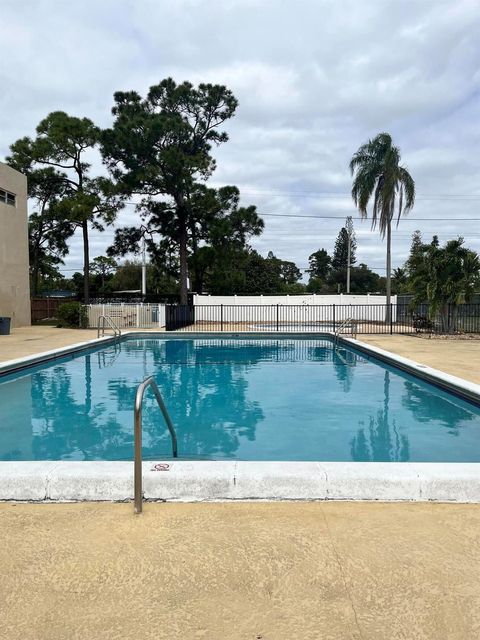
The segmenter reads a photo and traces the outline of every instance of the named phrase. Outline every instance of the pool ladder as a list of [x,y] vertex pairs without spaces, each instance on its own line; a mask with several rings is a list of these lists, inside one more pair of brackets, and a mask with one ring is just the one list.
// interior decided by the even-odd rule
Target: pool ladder
[[97,338],[101,337],[100,336],[100,332],[102,332],[102,337],[104,337],[106,328],[105,321],[114,332],[114,337],[116,338],[121,336],[121,331],[117,324],[113,320],[110,316],[106,315],[101,315],[98,320],[97,333]]
[[351,337],[356,339],[357,331],[357,322],[351,317],[341,323],[338,328],[334,332],[334,344],[336,345],[338,342],[338,338],[343,329],[349,325],[351,330]]
[[144,395],[148,386],[151,386],[158,405],[160,409],[171,437],[172,445],[172,453],[174,458],[178,458],[177,439],[175,430],[158,387],[153,376],[149,376],[137,388],[134,407],[134,510],[137,515],[142,512],[143,499],[142,484],[142,407]]

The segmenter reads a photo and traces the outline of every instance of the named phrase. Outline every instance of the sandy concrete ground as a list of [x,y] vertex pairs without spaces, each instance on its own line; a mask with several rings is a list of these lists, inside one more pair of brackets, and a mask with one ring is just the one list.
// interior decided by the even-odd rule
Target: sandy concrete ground
[[356,337],[361,341],[395,353],[401,356],[406,357],[453,375],[458,376],[475,383],[480,384],[480,340],[461,340],[419,337],[414,335],[364,335],[360,334]]
[[97,337],[97,333],[95,329],[62,329],[50,326],[29,326],[29,327],[14,328],[8,336],[0,336],[0,361],[24,357],[45,351],[93,339]]
[[472,505],[329,503],[314,503],[147,504],[142,516],[134,516],[131,504],[0,505],[0,567],[0,636],[9,640],[111,640],[116,639],[303,640],[472,640],[480,638],[480,507]]
[[[7,360],[23,357],[46,351],[97,338],[97,329],[73,329],[59,328],[51,326],[37,326],[14,328],[9,336],[0,336],[0,362]],[[154,329],[139,329],[142,333],[150,331],[159,332],[158,328]],[[122,331],[134,331],[134,329],[126,329]],[[110,335],[108,328],[105,335]]]
[[[131,504],[0,504],[0,638],[11,640],[195,639],[224,640],[471,640],[480,638],[480,505],[330,503],[307,503],[147,504],[143,515],[134,517]],[[362,340],[479,383],[478,360],[480,343],[425,340],[407,336],[359,336]],[[0,337],[0,361],[26,355],[93,338],[96,332],[39,327],[16,329],[12,336]]]

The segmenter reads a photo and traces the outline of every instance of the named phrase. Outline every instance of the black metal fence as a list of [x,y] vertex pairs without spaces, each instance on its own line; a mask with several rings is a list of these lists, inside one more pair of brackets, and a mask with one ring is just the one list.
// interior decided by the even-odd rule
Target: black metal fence
[[448,305],[432,317],[426,304],[413,309],[410,304],[334,305],[236,305],[221,304],[217,305],[166,305],[166,331],[213,331],[226,332],[239,331],[265,332],[272,331],[289,332],[340,331],[350,333],[353,325],[355,332],[365,334],[401,334],[421,332],[434,333],[480,333],[480,304]]
[[166,331],[174,331],[184,329],[195,326],[195,309],[197,308],[192,305],[165,305],[165,327]]

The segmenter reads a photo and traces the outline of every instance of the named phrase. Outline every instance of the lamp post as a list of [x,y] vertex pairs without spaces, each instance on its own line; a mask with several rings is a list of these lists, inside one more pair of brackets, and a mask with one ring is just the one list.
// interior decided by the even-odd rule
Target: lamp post
[[348,216],[346,220],[346,228],[348,237],[347,250],[347,272],[346,293],[349,294],[350,292],[350,282],[351,260],[351,240],[353,232],[353,221],[351,216]]
[[145,239],[143,236],[142,243],[142,279],[141,292],[144,297],[146,294],[146,252]]

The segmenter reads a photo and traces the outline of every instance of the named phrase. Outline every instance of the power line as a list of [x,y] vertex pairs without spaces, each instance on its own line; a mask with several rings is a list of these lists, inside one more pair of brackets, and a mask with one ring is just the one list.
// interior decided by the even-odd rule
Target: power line
[[[261,212],[257,213],[260,217],[264,216],[275,217],[307,218],[324,219],[334,219],[345,220],[346,216],[344,215],[322,215],[290,214],[286,214],[266,212]],[[403,217],[400,219],[404,222],[429,221],[442,221],[455,223],[459,221],[480,221],[480,218],[476,218],[468,217],[464,218],[430,217],[426,218],[412,217]],[[353,216],[353,219],[363,221],[371,220],[371,218],[363,218],[360,216]],[[135,205],[138,203],[132,203],[128,202],[129,205]],[[479,200],[480,196],[478,196]]]
[[[345,198],[352,199],[351,193],[347,192],[312,190],[308,191],[294,190],[290,191],[284,190],[275,190],[247,189],[239,188],[241,194],[255,195],[276,196],[308,197]],[[461,194],[443,193],[424,193],[420,192],[416,194],[416,199],[480,199],[480,193]]]
[[[334,219],[345,220],[346,216],[345,215],[339,216],[315,215],[293,214],[287,214],[265,213],[260,212],[258,216],[280,217],[303,218],[326,219]],[[414,218],[402,217],[400,221],[405,222],[430,221],[442,221],[454,223],[458,221],[480,221],[480,218],[429,218],[420,218],[416,217]],[[363,221],[371,221],[371,218],[362,218],[361,216],[357,216],[352,219]]]

